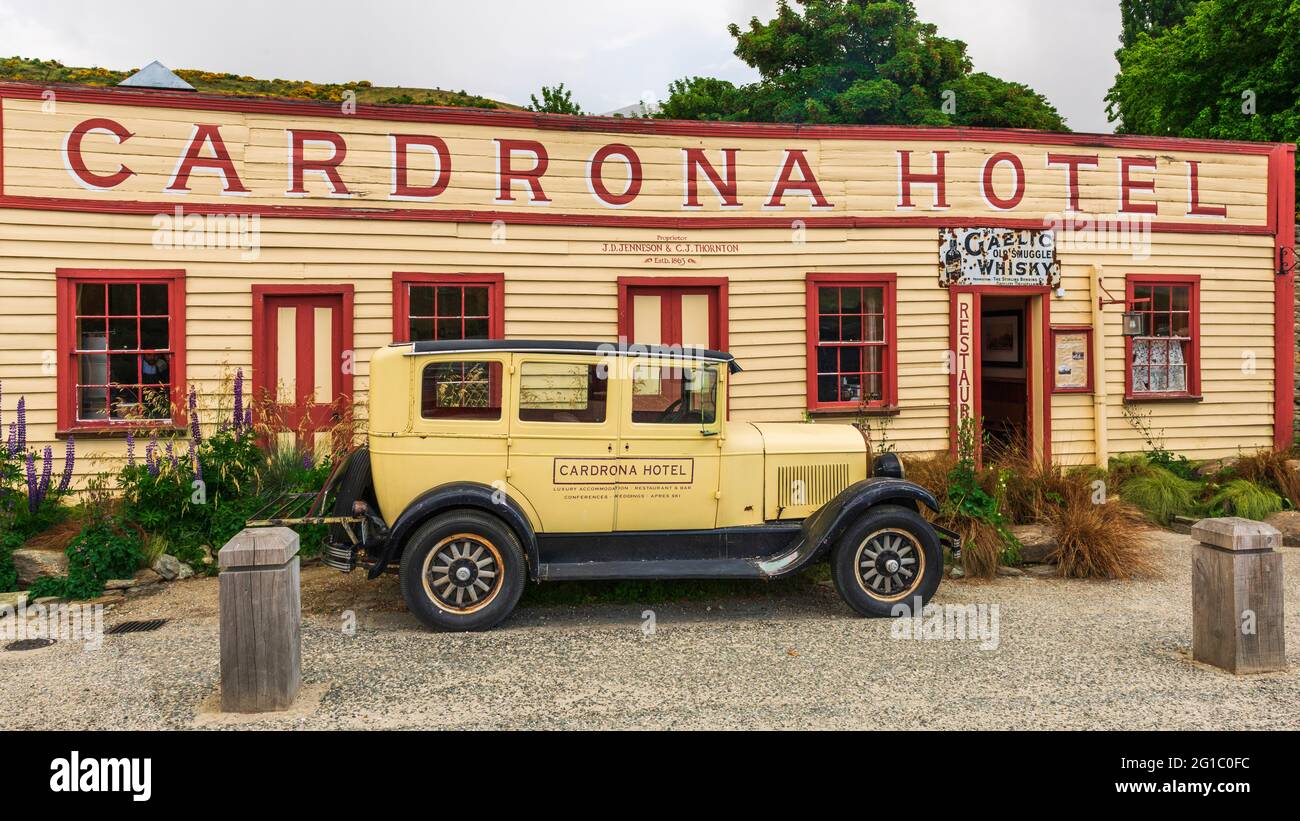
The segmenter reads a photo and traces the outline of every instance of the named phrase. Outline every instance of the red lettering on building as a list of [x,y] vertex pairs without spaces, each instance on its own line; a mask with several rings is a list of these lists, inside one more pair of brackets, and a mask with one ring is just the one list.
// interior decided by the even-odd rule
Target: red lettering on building
[[[452,158],[446,142],[439,137],[427,135],[392,134],[393,172],[393,184],[392,197],[400,199],[432,199],[442,194],[449,185],[452,168]],[[427,185],[414,185],[410,183],[409,152],[412,148],[431,151],[434,157],[436,167],[433,182]]]
[[[239,178],[231,157],[221,136],[218,124],[196,124],[194,132],[184,153],[180,159],[171,180],[165,190],[172,192],[189,192],[189,176],[196,170],[212,170],[222,175],[225,194],[250,193]],[[207,144],[212,147],[212,156],[203,156],[202,151]]]
[[898,150],[899,162],[899,197],[898,208],[914,209],[911,189],[914,184],[926,184],[935,186],[933,208],[946,210],[949,206],[946,197],[946,185],[945,158],[948,150],[932,150],[933,164],[933,173],[920,173],[911,171],[911,150]]
[[[622,207],[631,203],[640,193],[643,181],[642,166],[639,157],[631,147],[623,144],[608,144],[597,150],[589,162],[587,176],[590,189],[595,197],[603,203],[612,207]],[[603,179],[604,163],[612,157],[620,157],[627,164],[629,175],[628,185],[622,194],[615,194],[609,191]]]
[[92,118],[84,121],[73,128],[64,140],[63,154],[66,167],[81,186],[91,189],[110,189],[120,184],[135,173],[122,163],[113,174],[101,175],[89,170],[82,155],[82,146],[84,138],[92,131],[104,131],[117,138],[118,145],[123,144],[133,136],[126,128],[116,121],[106,118]]

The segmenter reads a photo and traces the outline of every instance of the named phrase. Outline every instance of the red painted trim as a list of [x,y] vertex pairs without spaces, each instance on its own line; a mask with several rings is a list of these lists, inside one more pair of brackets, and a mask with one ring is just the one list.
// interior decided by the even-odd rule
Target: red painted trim
[[[92,269],[56,268],[56,425],[58,434],[85,431],[123,431],[152,427],[183,427],[186,423],[186,304],[185,271],[180,269]],[[88,281],[125,282],[166,281],[172,285],[169,291],[169,342],[172,352],[171,396],[172,416],[170,422],[121,421],[117,422],[83,422],[76,419],[76,390],[74,342],[76,338],[75,284]]]
[[[508,224],[655,228],[680,230],[714,228],[789,228],[792,216],[699,217],[681,216],[628,216],[602,213],[580,214],[478,210],[442,210],[410,208],[303,206],[184,202],[186,213],[201,215],[237,214],[257,215],[270,218],[365,219],[428,222],[491,223],[500,221]],[[798,219],[811,228],[965,227],[973,225],[1019,229],[1043,229],[1042,219],[999,218],[976,215],[931,217],[917,216],[860,217],[798,215]],[[175,201],[121,201],[15,196],[0,196],[0,208],[119,214],[145,214],[169,213],[179,204]],[[1172,223],[1152,221],[1153,233],[1239,235],[1273,235],[1270,226],[1210,223]]]
[[806,275],[805,332],[806,403],[809,411],[853,411],[863,406],[855,402],[818,402],[817,397],[817,350],[819,338],[817,288],[823,286],[840,286],[883,287],[885,311],[885,342],[884,382],[881,401],[866,403],[867,408],[890,408],[898,405],[898,371],[897,362],[899,342],[897,331],[897,275],[893,273],[863,274],[850,273],[810,273]]
[[428,285],[489,285],[489,339],[504,339],[504,273],[450,273],[394,272],[392,279],[392,338],[394,342],[409,342],[409,286],[413,284]]
[[1132,337],[1124,337],[1124,397],[1126,401],[1157,401],[1171,399],[1183,399],[1201,396],[1200,362],[1201,335],[1200,322],[1200,275],[1127,274],[1126,279],[1126,307],[1133,304],[1135,287],[1139,285],[1173,286],[1190,286],[1189,303],[1192,342],[1190,360],[1186,363],[1188,370],[1187,380],[1189,389],[1185,392],[1154,392],[1134,393],[1132,386]]
[[711,333],[717,336],[716,350],[727,351],[729,343],[729,280],[725,277],[624,276],[617,279],[617,311],[618,333],[621,341],[629,341],[632,337],[632,319],[629,289],[649,288],[664,289],[711,289]]
[[[1045,375],[1050,378],[1047,384],[1052,394],[1090,394],[1094,392],[1095,388],[1094,378],[1095,374],[1093,346],[1093,335],[1094,329],[1089,325],[1060,325],[1050,327],[1050,333],[1048,349],[1049,357],[1045,357],[1045,362],[1048,366],[1045,370]],[[1078,388],[1060,388],[1056,386],[1055,373],[1055,366],[1056,336],[1064,333],[1082,333],[1086,334],[1087,356],[1087,363],[1086,386]]]
[[[1274,445],[1279,451],[1288,448],[1294,440],[1295,342],[1295,278],[1298,272],[1294,269],[1288,276],[1275,276],[1274,292],[1275,362]],[[1274,210],[1276,224],[1275,245],[1275,270],[1279,269],[1284,255],[1288,264],[1295,265],[1296,195],[1295,187],[1296,149],[1295,145],[1284,145],[1275,148],[1270,156],[1270,193],[1275,195]]]
[[[519,111],[496,111],[471,108],[361,104],[347,119],[472,125],[546,130],[677,136],[879,140],[956,141],[1098,147],[1266,155],[1287,144],[1083,133],[1060,133],[1015,129],[850,125],[815,125],[687,121],[558,115]],[[336,103],[268,97],[243,97],[202,93],[82,86],[71,84],[35,84],[0,82],[0,95],[20,99],[40,99],[44,90],[54,89],[62,102],[286,115],[293,118],[310,117],[343,118]]]
[[[355,353],[353,341],[354,288],[352,284],[255,284],[251,286],[252,304],[252,382],[254,402],[254,412],[260,420],[260,409],[261,399],[269,394],[274,387],[267,378],[268,370],[264,365],[268,361],[270,340],[265,324],[265,301],[267,297],[288,296],[335,295],[341,297],[342,303],[340,336],[342,351]],[[342,371],[339,391],[347,403],[354,397],[354,380],[352,371]]]

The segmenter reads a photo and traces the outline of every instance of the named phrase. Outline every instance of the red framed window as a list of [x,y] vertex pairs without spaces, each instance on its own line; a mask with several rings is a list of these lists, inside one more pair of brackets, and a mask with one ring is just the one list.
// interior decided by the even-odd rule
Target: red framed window
[[891,408],[897,404],[896,279],[894,274],[810,274],[807,279],[807,382],[809,410],[851,410],[861,408]]
[[58,429],[62,431],[153,425],[184,425],[185,370],[185,274],[180,270],[59,269],[56,273],[58,384]]
[[504,311],[503,302],[504,278],[502,274],[435,274],[406,272],[393,274],[393,337],[395,342],[470,339],[498,339],[504,336]]
[[1131,399],[1192,398],[1200,397],[1199,326],[1199,276],[1128,276],[1126,285],[1127,309],[1143,315],[1144,326],[1142,335],[1125,338],[1125,395]]

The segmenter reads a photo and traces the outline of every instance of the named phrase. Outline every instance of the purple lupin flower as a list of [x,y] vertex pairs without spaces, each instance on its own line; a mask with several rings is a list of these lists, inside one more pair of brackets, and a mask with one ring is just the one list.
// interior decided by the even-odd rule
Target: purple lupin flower
[[26,426],[26,414],[25,397],[20,397],[18,401],[16,410],[17,420],[16,447],[16,452],[23,452],[26,448],[27,435]]
[[233,427],[238,436],[240,429],[244,422],[244,410],[243,401],[244,379],[242,368],[237,370],[234,381],[234,388]]
[[244,414],[244,425],[243,423],[244,430],[252,430],[252,410],[251,405],[246,408]]
[[197,395],[196,388],[191,386],[189,394],[188,403],[190,422],[192,449],[196,451],[201,442],[201,431],[197,407]]
[[302,458],[302,465],[305,470],[311,470],[314,465],[314,461],[312,455],[309,451],[304,451]]
[[44,447],[42,455],[42,471],[38,488],[38,507],[46,498],[51,483],[53,463],[53,454],[52,447],[48,445]]
[[38,482],[35,467],[35,455],[30,451],[26,453],[25,466],[25,476],[27,487],[28,505],[30,513],[35,514],[39,504],[39,500],[37,496],[38,486]]
[[146,467],[150,475],[154,477],[158,477],[160,470],[160,466],[157,454],[158,441],[157,432],[153,431],[150,441],[146,444],[146,453],[145,457]]
[[[65,447],[65,463],[62,475],[57,489],[59,493],[63,493],[67,491],[70,485],[72,479],[75,460],[75,440],[73,436],[69,435]],[[130,436],[128,432],[128,441]]]
[[165,442],[164,449],[164,455],[173,469],[179,469],[178,459],[175,453],[172,441],[170,439]]
[[8,456],[12,457],[17,454],[16,431],[16,423],[10,422],[8,429],[8,435],[6,444],[6,448]]
[[[128,430],[126,438],[128,468],[135,468],[135,443],[133,431]],[[69,446],[71,446],[71,436],[69,439]]]

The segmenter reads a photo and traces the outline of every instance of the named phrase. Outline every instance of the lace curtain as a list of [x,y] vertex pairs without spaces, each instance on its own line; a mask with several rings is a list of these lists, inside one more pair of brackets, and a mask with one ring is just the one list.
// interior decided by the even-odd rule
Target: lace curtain
[[1176,339],[1136,338],[1132,344],[1131,382],[1133,393],[1187,392],[1187,371],[1184,352],[1184,341]]

